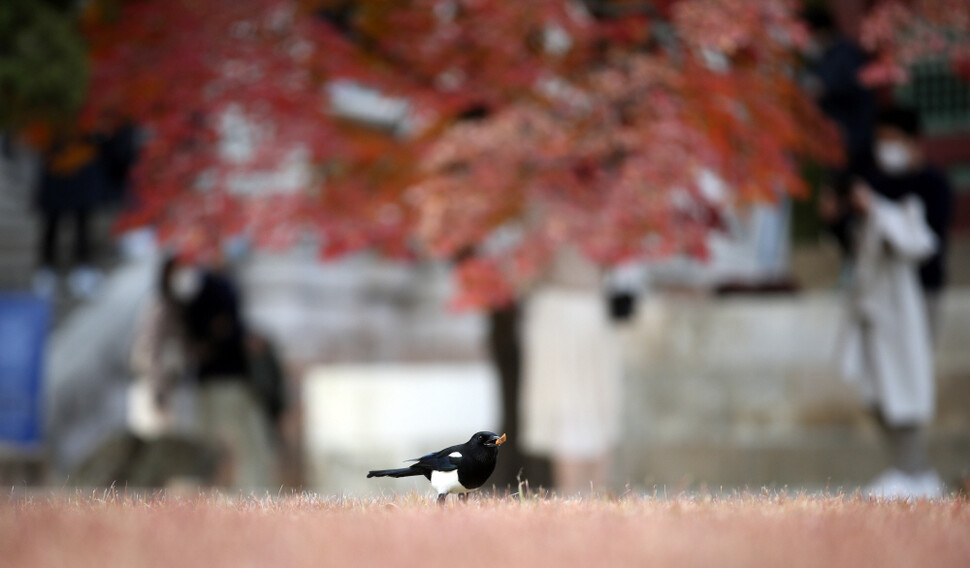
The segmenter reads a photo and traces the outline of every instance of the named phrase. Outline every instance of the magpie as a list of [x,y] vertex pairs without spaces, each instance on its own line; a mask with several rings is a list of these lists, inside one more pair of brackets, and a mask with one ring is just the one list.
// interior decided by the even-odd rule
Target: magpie
[[437,502],[443,505],[448,494],[453,493],[458,494],[460,500],[466,500],[468,493],[483,486],[494,470],[498,452],[498,447],[506,441],[506,434],[500,436],[488,431],[482,431],[473,435],[466,443],[452,446],[419,458],[407,460],[417,462],[405,468],[370,471],[366,477],[391,477],[398,478],[422,475],[428,478],[438,495]]

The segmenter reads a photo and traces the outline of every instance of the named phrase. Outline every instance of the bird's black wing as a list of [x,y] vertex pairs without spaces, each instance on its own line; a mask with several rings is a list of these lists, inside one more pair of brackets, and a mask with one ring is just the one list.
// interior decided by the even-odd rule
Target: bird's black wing
[[410,467],[430,471],[451,471],[457,469],[461,459],[461,445],[456,445],[415,459],[407,460],[417,462]]

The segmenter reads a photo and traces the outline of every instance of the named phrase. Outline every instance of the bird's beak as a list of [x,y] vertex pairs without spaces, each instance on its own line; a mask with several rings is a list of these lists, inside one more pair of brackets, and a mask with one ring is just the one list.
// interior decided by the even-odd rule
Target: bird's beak
[[501,445],[507,441],[507,438],[505,433],[504,433],[499,437],[498,437],[494,440],[494,444],[497,446]]

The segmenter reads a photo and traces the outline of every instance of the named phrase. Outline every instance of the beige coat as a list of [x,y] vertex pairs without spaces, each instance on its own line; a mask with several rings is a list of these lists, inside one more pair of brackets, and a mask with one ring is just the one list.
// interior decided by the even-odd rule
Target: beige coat
[[865,401],[878,407],[891,425],[923,424],[932,420],[935,404],[931,341],[917,269],[920,261],[932,254],[936,247],[935,237],[925,220],[922,202],[915,195],[896,203],[873,194],[870,211],[860,228],[855,277],[849,291],[847,317],[842,330],[838,360],[839,369],[846,381],[858,388]]

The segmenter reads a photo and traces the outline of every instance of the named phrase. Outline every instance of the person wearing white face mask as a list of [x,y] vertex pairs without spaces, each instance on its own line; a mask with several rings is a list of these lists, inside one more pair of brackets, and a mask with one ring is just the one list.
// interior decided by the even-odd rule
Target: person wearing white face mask
[[[134,411],[130,421],[133,432],[144,438],[154,438],[180,429],[193,431],[200,441],[219,455],[219,468],[215,482],[237,488],[254,489],[273,485],[274,459],[268,422],[250,380],[246,335],[238,294],[232,282],[220,272],[171,256],[163,261],[158,293],[150,299],[133,341],[132,366],[138,378],[130,400]],[[180,427],[170,402],[172,392],[187,375],[195,393],[195,419],[189,428]]]
[[929,462],[926,431],[935,414],[935,391],[932,354],[932,338],[938,325],[939,295],[945,281],[944,262],[953,195],[944,174],[926,163],[919,143],[919,115],[907,109],[891,108],[879,113],[873,154],[876,168],[867,181],[857,180],[853,187],[851,199],[857,219],[854,243],[856,267],[849,289],[848,315],[840,347],[839,367],[845,379],[857,387],[872,409],[889,442],[893,465],[864,490],[875,498],[932,498],[942,496],[943,483]]
[[186,289],[175,285],[180,266],[175,256],[168,256],[161,263],[157,290],[146,300],[134,330],[129,363],[134,375],[128,398],[128,421],[131,432],[141,439],[150,440],[169,435],[186,433],[192,430],[191,418],[178,411],[179,402],[190,399],[192,393],[184,388],[191,373],[185,333],[181,319],[181,305],[184,301]]
[[884,139],[876,143],[876,160],[879,167],[886,174],[892,176],[899,176],[908,172],[914,165],[917,161],[917,155],[918,149],[912,149],[907,141],[896,139]]
[[874,154],[877,171],[871,178],[871,185],[874,192],[892,201],[896,202],[908,195],[915,195],[923,203],[925,220],[937,240],[937,247],[934,253],[919,265],[919,276],[921,285],[926,297],[931,332],[935,334],[938,326],[939,312],[939,298],[946,281],[945,260],[949,238],[949,229],[953,212],[953,193],[946,175],[939,169],[926,161],[920,142],[921,130],[918,113],[909,109],[894,107],[883,110],[878,116]]

